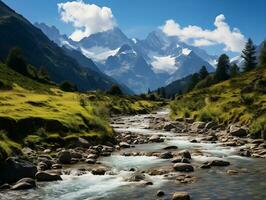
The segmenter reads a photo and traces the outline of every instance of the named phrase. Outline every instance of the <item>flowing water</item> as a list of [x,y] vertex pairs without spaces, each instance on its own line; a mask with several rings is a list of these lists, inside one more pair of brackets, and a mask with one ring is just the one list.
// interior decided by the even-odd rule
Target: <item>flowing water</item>
[[[0,194],[0,199],[17,200],[15,199],[36,200],[40,199],[49,200],[70,200],[99,199],[122,200],[138,199],[145,200],[156,199],[156,191],[163,190],[166,194],[162,199],[171,199],[172,192],[181,191],[187,191],[193,200],[203,199],[222,200],[230,199],[235,200],[266,200],[266,160],[262,159],[248,158],[237,156],[237,148],[233,147],[225,147],[218,143],[194,143],[188,142],[192,139],[187,135],[180,135],[168,132],[147,129],[149,124],[150,116],[164,117],[168,114],[166,110],[155,114],[147,115],[140,115],[125,117],[121,117],[120,121],[125,123],[121,123],[114,125],[114,129],[118,132],[130,131],[135,133],[152,135],[157,134],[162,135],[166,140],[162,143],[157,143],[137,145],[133,148],[123,150],[114,153],[109,157],[100,158],[101,163],[111,168],[111,172],[107,175],[97,176],[90,173],[81,176],[69,175],[62,175],[63,181],[44,183],[36,189],[25,191],[11,191]],[[125,179],[132,174],[128,169],[133,168],[141,170],[152,168],[168,167],[172,166],[171,161],[152,156],[122,156],[122,152],[128,152],[132,151],[137,152],[162,152],[164,147],[175,144],[180,149],[186,149],[190,151],[200,150],[204,155],[192,156],[192,165],[215,159],[221,159],[230,161],[231,165],[227,167],[213,167],[210,169],[201,169],[196,167],[195,171],[189,174],[196,177],[196,182],[187,184],[180,184],[168,177],[162,176],[150,176],[146,174],[147,179],[154,184],[147,186],[140,182],[129,182]],[[225,172],[229,169],[238,169],[239,173],[236,175],[229,175]]]

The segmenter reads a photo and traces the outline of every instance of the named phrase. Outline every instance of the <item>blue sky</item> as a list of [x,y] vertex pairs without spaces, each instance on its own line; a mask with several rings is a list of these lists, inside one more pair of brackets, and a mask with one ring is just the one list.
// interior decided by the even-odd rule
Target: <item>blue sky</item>
[[[135,37],[143,39],[151,31],[160,26],[164,26],[166,20],[172,19],[177,24],[183,28],[191,25],[195,25],[204,29],[212,30],[215,29],[214,24],[215,18],[221,14],[223,14],[226,22],[232,30],[235,27],[239,29],[241,33],[246,38],[251,37],[256,44],[260,43],[264,39],[266,38],[266,22],[265,24],[266,14],[265,10],[266,6],[266,1],[262,0],[176,0],[92,0],[82,0],[88,4],[95,4],[100,7],[105,6],[110,8],[117,24],[129,37]],[[73,26],[62,21],[58,12],[57,4],[67,2],[73,0],[2,0],[16,11],[24,16],[32,22],[44,22],[50,25],[55,25],[63,33],[70,35],[75,29]],[[219,53],[225,46],[222,44],[201,47],[212,53]]]

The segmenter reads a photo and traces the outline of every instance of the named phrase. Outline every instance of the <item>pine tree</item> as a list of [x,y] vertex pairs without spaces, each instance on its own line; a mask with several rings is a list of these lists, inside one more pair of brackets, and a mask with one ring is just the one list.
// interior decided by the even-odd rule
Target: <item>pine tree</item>
[[226,80],[229,78],[228,71],[230,66],[230,62],[229,57],[225,54],[223,54],[219,57],[217,67],[214,78],[216,82],[217,81],[218,82]]
[[199,72],[199,78],[202,80],[206,78],[209,74],[205,66],[202,66]]
[[7,58],[6,64],[11,68],[17,72],[22,74],[24,75],[28,75],[27,66],[26,60],[24,58],[21,49],[17,48],[12,48],[14,49],[11,49]]
[[195,73],[191,76],[190,81],[188,87],[188,91],[191,91],[197,84],[200,80],[200,75],[197,73]]
[[149,87],[148,90],[148,94],[151,94],[151,91]]
[[259,57],[259,63],[261,67],[266,67],[266,41],[264,41],[262,45],[262,46]]
[[256,50],[255,46],[253,44],[252,40],[249,38],[242,53],[241,57],[244,58],[244,71],[246,72],[251,70],[255,68],[257,63],[256,62],[256,55],[255,57]]
[[166,94],[165,89],[163,86],[161,89],[160,87],[160,95],[162,98],[166,98]]
[[237,64],[234,64],[231,66],[230,67],[229,73],[230,77],[234,77],[238,75],[240,73],[239,66],[238,68]]

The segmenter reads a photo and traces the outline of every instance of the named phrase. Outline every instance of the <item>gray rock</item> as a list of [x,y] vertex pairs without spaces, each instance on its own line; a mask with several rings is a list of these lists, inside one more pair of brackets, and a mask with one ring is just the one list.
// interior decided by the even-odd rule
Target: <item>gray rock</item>
[[34,178],[38,168],[28,161],[23,160],[15,157],[8,157],[4,162],[1,167],[0,180],[0,184],[3,183],[13,183],[25,177]]
[[176,128],[175,125],[170,122],[166,122],[163,128],[165,131],[170,131],[171,129],[175,129]]
[[159,157],[162,159],[168,159],[173,158],[173,156],[171,152],[163,152],[165,153],[161,153]]
[[216,127],[217,127],[217,123],[215,122],[208,122],[207,124],[206,122],[205,128],[208,129],[212,129]]
[[11,190],[22,190],[31,189],[35,187],[29,183],[25,182],[22,182],[18,183],[11,187]]
[[205,128],[206,123],[204,122],[194,122],[191,126],[191,130],[195,132],[196,132],[204,128]]
[[6,183],[0,186],[0,190],[6,190],[11,188],[12,187],[8,184]]
[[146,178],[144,174],[137,172],[133,173],[128,179],[125,179],[130,182],[138,182],[144,180],[146,179],[144,178]]
[[130,148],[130,145],[128,143],[124,142],[120,142],[119,145],[121,148]]
[[192,165],[185,163],[177,163],[173,166],[175,170],[175,171],[186,172],[190,172],[194,171],[194,169]]
[[172,197],[172,200],[190,200],[190,197],[188,193],[186,192],[175,192]]
[[230,162],[222,160],[215,160],[211,161],[210,165],[213,166],[229,166],[230,164]]
[[157,192],[157,196],[160,197],[164,196],[166,194],[162,191],[160,190],[158,191]]
[[56,174],[52,174],[45,172],[37,172],[35,176],[36,180],[41,182],[48,181],[56,181],[61,180],[63,179],[59,176],[61,175]]
[[89,164],[95,164],[96,162],[96,160],[94,159],[86,159],[85,162]]
[[246,137],[247,135],[247,130],[243,128],[236,127],[232,125],[231,127],[230,125],[230,133],[232,136],[239,137]]
[[89,148],[91,146],[89,142],[85,139],[81,137],[78,138],[79,145],[85,148]]
[[178,147],[176,146],[169,146],[162,148],[165,150],[178,149]]
[[184,158],[191,159],[191,155],[189,151],[187,150],[183,150],[179,152],[179,155],[183,157]]
[[95,175],[104,175],[106,173],[107,169],[103,167],[99,167],[92,169],[92,174]]
[[162,138],[158,135],[154,135],[150,137],[149,140],[151,142],[156,142],[157,143],[165,141],[162,139],[164,138]]
[[70,164],[71,162],[71,154],[68,150],[64,150],[60,152],[59,151],[58,158],[59,162],[63,164]]

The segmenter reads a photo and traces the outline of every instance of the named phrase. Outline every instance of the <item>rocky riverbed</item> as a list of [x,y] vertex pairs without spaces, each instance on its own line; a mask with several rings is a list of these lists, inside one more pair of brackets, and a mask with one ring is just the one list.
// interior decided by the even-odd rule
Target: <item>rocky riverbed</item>
[[91,145],[81,138],[79,147],[72,149],[63,149],[36,151],[29,148],[24,149],[29,157],[35,157],[36,166],[20,159],[10,158],[5,169],[8,173],[3,177],[7,180],[2,183],[0,194],[0,199],[31,199],[65,199],[69,200],[94,199],[213,199],[266,199],[266,144],[264,140],[252,140],[247,137],[248,131],[246,127],[238,127],[234,125],[222,126],[213,122],[195,122],[191,119],[179,119],[175,121],[168,120],[168,110],[162,110],[152,114],[129,116],[120,116],[112,118],[112,125],[116,133],[116,140],[115,144],[108,142],[103,145]]

